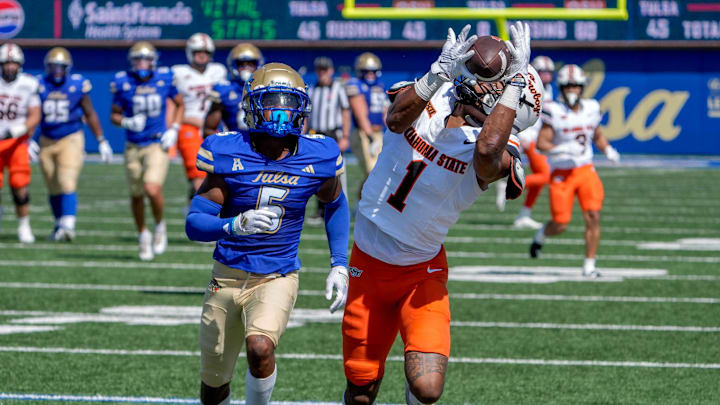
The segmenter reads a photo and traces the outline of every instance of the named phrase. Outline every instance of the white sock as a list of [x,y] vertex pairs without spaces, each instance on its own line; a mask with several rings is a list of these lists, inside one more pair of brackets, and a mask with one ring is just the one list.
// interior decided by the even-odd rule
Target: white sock
[[519,215],[518,213],[518,218],[526,217],[530,217],[532,209],[524,206],[520,209]]
[[155,227],[155,231],[161,230],[165,230],[166,228],[166,223],[164,219],[157,223],[156,223]]
[[547,225],[542,225],[542,227],[538,229],[534,238],[534,241],[539,244],[541,244],[541,245],[545,243],[545,233],[544,235],[545,227]]
[[18,217],[18,227],[29,227],[30,225],[29,219],[29,215],[22,217]]
[[245,381],[246,391],[246,405],[268,405],[277,377],[277,366],[275,366],[273,373],[269,376],[265,378],[257,378],[253,376],[247,368]]
[[409,405],[425,405],[417,399],[412,392],[409,387],[407,380],[405,380],[405,394],[406,404]]
[[65,215],[60,217],[59,221],[59,225],[67,229],[75,230],[76,216],[72,215]]
[[585,258],[584,260],[584,264],[583,268],[585,273],[590,273],[594,271],[595,271],[595,265],[596,259],[594,258]]

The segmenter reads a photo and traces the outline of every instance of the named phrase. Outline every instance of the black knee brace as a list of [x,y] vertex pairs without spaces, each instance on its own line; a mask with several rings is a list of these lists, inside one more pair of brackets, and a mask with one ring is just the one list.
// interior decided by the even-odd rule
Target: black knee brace
[[30,197],[29,190],[27,190],[24,196],[20,196],[17,191],[16,189],[11,189],[13,200],[15,204],[15,205],[20,206],[27,204],[30,202]]

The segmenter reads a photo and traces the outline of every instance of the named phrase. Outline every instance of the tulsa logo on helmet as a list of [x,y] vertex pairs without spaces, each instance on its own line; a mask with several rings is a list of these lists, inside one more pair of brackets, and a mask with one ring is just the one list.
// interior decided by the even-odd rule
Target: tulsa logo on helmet
[[23,8],[16,0],[0,0],[0,38],[12,38],[21,30],[24,24],[24,19],[25,17]]

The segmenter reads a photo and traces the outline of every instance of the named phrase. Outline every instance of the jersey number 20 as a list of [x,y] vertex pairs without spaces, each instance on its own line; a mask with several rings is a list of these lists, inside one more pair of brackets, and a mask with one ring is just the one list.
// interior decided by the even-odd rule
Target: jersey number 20
[[276,233],[280,228],[285,211],[284,206],[274,203],[284,200],[289,193],[289,189],[269,186],[262,186],[260,189],[256,205],[256,209],[265,208],[278,214],[278,217],[272,220],[271,228],[263,232],[271,234]]
[[145,95],[135,95],[132,97],[133,105],[133,115],[141,114],[145,114],[149,117],[155,117],[160,115],[162,111],[162,97],[158,94],[149,94]]

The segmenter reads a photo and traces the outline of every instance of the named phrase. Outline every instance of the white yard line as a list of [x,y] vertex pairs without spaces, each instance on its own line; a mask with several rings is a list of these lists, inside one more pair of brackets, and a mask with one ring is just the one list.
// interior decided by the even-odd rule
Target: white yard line
[[[140,397],[96,395],[89,396],[85,395],[53,394],[38,394],[16,393],[0,393],[0,399],[13,400],[38,401],[67,402],[88,402],[93,403],[102,402],[125,403],[158,404],[200,404],[199,399],[189,398]],[[291,401],[271,401],[269,405],[341,405],[337,402],[292,401]],[[235,400],[231,400],[230,404],[244,405],[246,401]]]
[[[467,357],[452,357],[448,360],[452,363],[475,364],[494,364],[529,365],[616,367],[678,368],[713,369],[720,369],[720,363],[684,363],[650,362],[601,361],[587,360],[570,360],[560,359],[556,360],[544,359],[481,358]],[[0,346],[0,352],[36,353],[83,354],[125,356],[162,356],[195,357],[201,354],[197,351],[149,350],[94,349],[82,348],[43,347],[13,346]],[[342,361],[342,355],[338,354],[291,353],[280,353],[275,356],[281,359],[310,360],[325,360]],[[397,362],[404,360],[403,356],[389,356],[387,360]]]
[[[532,301],[563,301],[586,302],[627,302],[650,303],[684,303],[707,304],[720,304],[720,298],[690,297],[664,297],[622,296],[584,296],[529,294],[491,294],[469,293],[451,293],[450,297],[454,299],[483,300],[509,300]],[[204,292],[205,288],[157,286],[109,285],[87,284],[39,283],[14,282],[0,282],[0,288],[37,289],[97,290],[112,291],[174,292],[185,293],[199,293]],[[298,295],[311,296],[324,296],[324,290],[300,290]]]

